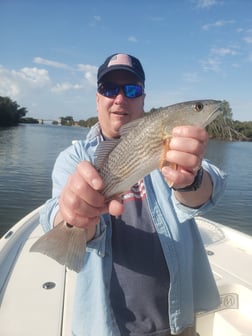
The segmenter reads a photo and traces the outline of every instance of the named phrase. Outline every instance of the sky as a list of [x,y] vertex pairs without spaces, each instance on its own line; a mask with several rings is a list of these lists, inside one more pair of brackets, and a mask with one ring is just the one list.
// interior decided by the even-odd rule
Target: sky
[[146,73],[146,89],[145,110],[161,107],[188,100],[219,99],[228,101],[232,110],[234,120],[252,121],[252,0],[91,0],[0,0],[0,95],[9,97],[28,110],[27,117],[55,120],[60,117],[71,116],[76,120],[87,119],[96,115],[96,77],[98,68],[108,56],[114,53],[128,53],[140,59]]

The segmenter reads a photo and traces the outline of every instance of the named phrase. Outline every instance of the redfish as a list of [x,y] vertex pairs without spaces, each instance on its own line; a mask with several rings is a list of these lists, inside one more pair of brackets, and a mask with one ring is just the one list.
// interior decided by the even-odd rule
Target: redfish
[[[147,114],[143,117],[123,125],[120,130],[120,139],[115,139],[107,140],[99,144],[96,151],[94,164],[104,182],[104,188],[102,192],[107,200],[111,199],[115,196],[122,194],[130,189],[136,183],[155,169],[161,169],[164,165],[170,165],[177,168],[166,161],[165,157],[168,150],[173,127],[184,125],[194,125],[205,127],[217,117],[221,112],[221,101],[210,100],[184,102],[168,106]],[[43,253],[54,259],[61,264],[66,266],[74,271],[79,272],[83,266],[86,247],[86,230],[81,228],[74,227],[63,221],[44,235],[31,247],[30,251]],[[170,186],[171,182],[167,181]]]

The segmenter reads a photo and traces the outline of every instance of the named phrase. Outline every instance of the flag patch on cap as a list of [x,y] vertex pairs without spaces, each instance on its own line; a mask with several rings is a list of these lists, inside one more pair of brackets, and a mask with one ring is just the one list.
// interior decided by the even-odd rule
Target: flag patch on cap
[[130,57],[128,55],[124,54],[116,54],[118,55],[114,55],[110,60],[108,64],[108,67],[120,64],[121,65],[125,65],[131,67],[132,67],[132,61]]

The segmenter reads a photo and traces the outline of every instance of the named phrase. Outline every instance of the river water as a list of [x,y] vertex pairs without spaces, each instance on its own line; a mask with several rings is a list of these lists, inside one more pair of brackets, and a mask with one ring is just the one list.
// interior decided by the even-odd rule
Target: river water
[[[72,140],[85,138],[88,129],[77,127],[70,127],[47,125],[19,125],[21,126],[9,128],[0,128],[0,236],[4,234],[7,230],[26,214],[42,204],[50,197],[51,191],[51,172],[57,155],[65,148],[71,144]],[[206,156],[219,167],[229,174],[228,185],[223,197],[218,205],[210,212],[206,214],[206,217],[249,234],[252,235],[252,142],[229,142],[210,140]]]

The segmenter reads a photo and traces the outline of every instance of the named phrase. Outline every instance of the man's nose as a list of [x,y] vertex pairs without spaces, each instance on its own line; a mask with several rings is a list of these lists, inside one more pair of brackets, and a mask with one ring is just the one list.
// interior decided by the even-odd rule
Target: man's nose
[[124,93],[122,88],[120,88],[120,90],[116,97],[115,96],[115,101],[118,103],[124,100],[125,100],[126,97]]

